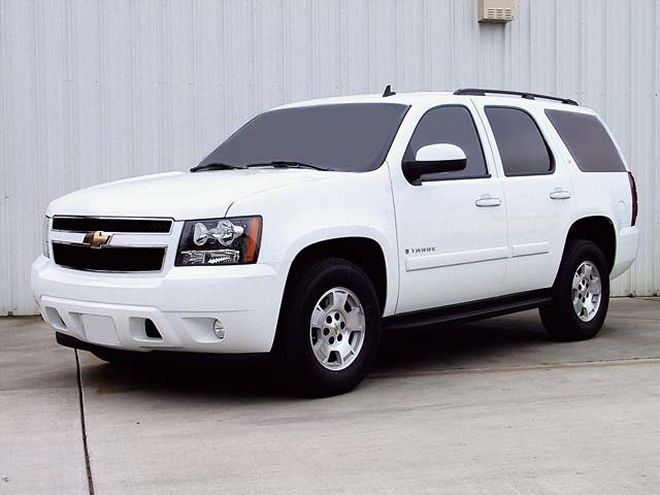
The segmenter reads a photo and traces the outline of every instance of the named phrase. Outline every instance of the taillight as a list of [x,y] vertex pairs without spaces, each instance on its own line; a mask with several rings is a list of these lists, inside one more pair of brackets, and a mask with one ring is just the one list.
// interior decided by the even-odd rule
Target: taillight
[[628,172],[629,181],[630,185],[632,201],[632,211],[631,226],[635,226],[638,214],[638,197],[636,185],[634,177],[632,173]]

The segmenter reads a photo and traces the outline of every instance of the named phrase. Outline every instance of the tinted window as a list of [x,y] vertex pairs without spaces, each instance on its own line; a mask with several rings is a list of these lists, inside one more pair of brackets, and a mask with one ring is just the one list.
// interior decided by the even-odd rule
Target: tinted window
[[546,114],[554,126],[581,170],[587,172],[603,172],[626,171],[619,153],[605,128],[596,116],[572,112],[550,110],[546,110]]
[[467,108],[463,106],[442,106],[430,110],[420,119],[404,155],[404,161],[413,161],[418,150],[422,147],[430,144],[447,143],[456,145],[463,149],[467,159],[466,170],[424,175],[423,180],[431,180],[480,177],[488,176],[481,143],[471,115]]
[[209,163],[222,162],[234,165],[246,165],[274,161],[295,161],[342,171],[367,171],[376,169],[381,165],[408,107],[404,105],[384,103],[361,103],[323,105],[274,110],[259,115],[242,127],[202,161],[201,165]]
[[524,111],[519,109],[506,107],[486,107],[485,111],[493,132],[499,151],[505,175],[510,176],[516,176],[548,174],[553,172],[553,159],[540,131],[532,117]]

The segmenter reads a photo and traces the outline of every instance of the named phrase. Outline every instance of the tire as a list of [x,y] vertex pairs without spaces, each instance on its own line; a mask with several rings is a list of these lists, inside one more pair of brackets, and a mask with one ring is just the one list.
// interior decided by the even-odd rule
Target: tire
[[[605,320],[609,303],[609,269],[604,254],[596,244],[587,240],[576,240],[567,246],[556,280],[552,289],[552,302],[539,309],[541,319],[547,331],[552,338],[559,341],[578,341],[592,338],[599,332]],[[594,296],[598,289],[596,281],[596,276],[600,283],[600,293],[596,300]],[[589,300],[594,310],[592,314],[589,308]]]
[[[356,265],[339,257],[316,261],[298,278],[292,281],[292,286],[288,287],[282,307],[278,334],[280,355],[288,383],[296,393],[314,397],[323,397],[349,392],[361,382],[371,365],[379,347],[381,312],[376,292],[370,278]],[[338,306],[345,298],[343,307]]]

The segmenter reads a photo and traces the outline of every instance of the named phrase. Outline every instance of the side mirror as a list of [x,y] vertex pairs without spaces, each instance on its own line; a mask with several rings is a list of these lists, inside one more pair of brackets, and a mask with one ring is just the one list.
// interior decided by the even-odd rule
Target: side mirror
[[433,144],[421,147],[417,152],[414,161],[408,161],[403,163],[402,168],[404,175],[409,182],[414,185],[421,185],[421,178],[428,174],[439,173],[462,170],[466,168],[467,162],[466,156],[463,150],[459,147],[455,145],[447,143],[441,143],[439,144]]

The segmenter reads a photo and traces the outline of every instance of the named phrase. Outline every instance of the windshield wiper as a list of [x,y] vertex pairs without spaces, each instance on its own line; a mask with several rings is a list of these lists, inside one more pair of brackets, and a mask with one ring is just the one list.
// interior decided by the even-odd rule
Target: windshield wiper
[[279,160],[274,160],[272,161],[249,164],[248,167],[256,167],[271,166],[277,168],[305,168],[324,171],[333,171],[332,169],[320,166],[297,161]]
[[244,169],[254,167],[262,167],[271,166],[277,168],[304,168],[325,171],[332,171],[332,169],[297,161],[277,160],[272,161],[252,163],[248,165],[235,165],[222,162],[216,162],[201,164],[190,169],[190,172],[194,172],[206,170]]
[[244,169],[248,167],[241,165],[235,165],[222,162],[212,162],[198,165],[190,169],[190,172],[195,172],[205,170],[217,170],[238,169]]

